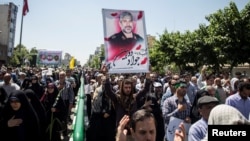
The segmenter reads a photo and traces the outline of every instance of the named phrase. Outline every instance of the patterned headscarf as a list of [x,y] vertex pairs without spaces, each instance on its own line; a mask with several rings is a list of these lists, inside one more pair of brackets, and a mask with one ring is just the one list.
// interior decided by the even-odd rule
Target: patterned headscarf
[[210,113],[208,121],[208,125],[230,125],[245,124],[250,125],[250,121],[245,118],[237,109],[229,105],[221,104],[212,109]]

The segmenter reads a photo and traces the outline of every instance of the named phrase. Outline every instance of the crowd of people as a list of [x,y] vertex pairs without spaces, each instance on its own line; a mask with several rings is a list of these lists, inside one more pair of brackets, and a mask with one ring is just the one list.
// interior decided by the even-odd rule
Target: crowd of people
[[57,69],[57,70],[45,67],[46,68],[22,68],[2,67],[0,73],[0,124],[1,140],[30,141],[34,140],[43,141],[55,141],[68,140],[70,132],[68,129],[68,125],[72,124],[72,120],[70,116],[72,109],[76,102],[76,98],[81,82],[82,71],[77,69],[73,70],[69,69]]
[[[209,124],[249,124],[250,102],[250,79],[245,75],[243,75],[238,72],[231,76],[227,73],[214,74],[209,72],[206,67],[203,67],[198,75],[189,73],[188,72],[181,74],[168,71],[164,76],[160,76],[157,72],[120,74],[109,74],[107,68],[103,67],[101,70],[97,70],[82,68],[72,70],[70,69],[61,69],[51,70],[48,68],[25,68],[21,69],[15,68],[8,67],[0,69],[0,132],[2,133],[1,140],[10,140],[25,141],[29,140],[56,141],[67,140],[69,132],[67,126],[73,122],[70,116],[72,109],[76,102],[76,98],[83,79],[83,87],[85,95],[86,116],[88,120],[85,129],[86,141],[171,141],[168,137],[168,128],[172,117],[183,121],[174,135],[174,141],[200,141],[207,138],[207,130]],[[230,116],[230,112],[225,112],[230,109],[237,112],[234,116]],[[191,125],[189,129],[185,129],[184,122]],[[225,109],[223,112],[217,110]]]
[[[87,115],[89,119],[89,123],[86,129],[86,141],[93,141],[103,140],[112,141],[171,141],[168,137],[168,126],[172,117],[174,117],[183,121],[180,125],[179,129],[184,129],[176,132],[174,140],[189,141],[200,141],[206,138],[211,109],[220,105],[226,105],[234,108],[242,115],[233,120],[242,120],[244,117],[244,124],[248,124],[250,110],[249,106],[250,102],[250,79],[245,75],[243,75],[238,72],[231,76],[226,72],[217,74],[209,72],[206,67],[201,68],[199,75],[186,72],[182,74],[174,73],[168,71],[164,77],[155,72],[149,72],[145,74],[140,73],[132,74],[109,74],[105,67],[103,70],[97,71],[88,70],[84,76],[85,80],[85,92],[87,99]],[[217,115],[217,120],[225,118],[228,116],[223,114]],[[187,123],[191,125],[189,129],[185,131],[183,124]]]

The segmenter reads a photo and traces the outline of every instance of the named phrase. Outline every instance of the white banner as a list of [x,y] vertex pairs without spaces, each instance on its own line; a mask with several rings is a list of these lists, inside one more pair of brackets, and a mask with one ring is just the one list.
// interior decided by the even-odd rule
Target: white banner
[[62,51],[54,51],[42,50],[38,50],[38,55],[37,59],[38,57],[37,62],[38,64],[53,65],[57,65],[61,63],[62,53]]
[[149,59],[147,41],[147,36],[145,28],[145,18],[144,11],[126,10],[104,9],[102,11],[103,16],[104,28],[105,54],[105,62],[109,70],[109,73],[134,73],[149,72]]

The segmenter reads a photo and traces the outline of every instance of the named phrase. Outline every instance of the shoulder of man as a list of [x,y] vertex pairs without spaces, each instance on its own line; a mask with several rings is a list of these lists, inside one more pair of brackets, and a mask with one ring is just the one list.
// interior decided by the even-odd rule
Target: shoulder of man
[[56,85],[60,84],[59,83],[59,80],[55,80],[54,83]]
[[137,41],[142,41],[144,39],[138,34],[134,33],[134,37],[135,37]]
[[120,32],[118,33],[117,33],[113,35],[109,38],[110,41],[119,39],[124,35],[122,34],[124,33]]

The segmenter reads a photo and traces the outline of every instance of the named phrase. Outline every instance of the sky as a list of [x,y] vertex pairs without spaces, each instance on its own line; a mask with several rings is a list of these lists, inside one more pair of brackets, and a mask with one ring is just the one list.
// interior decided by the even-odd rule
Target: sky
[[[104,34],[102,13],[102,9],[140,10],[144,11],[145,15],[145,20],[146,34],[158,37],[163,34],[166,29],[169,32],[175,32],[177,31],[184,32],[188,30],[192,31],[199,28],[199,24],[209,24],[204,17],[216,12],[218,9],[223,9],[227,6],[229,6],[230,0],[153,0],[91,0],[28,0],[29,11],[23,19],[23,23],[22,44],[29,49],[36,47],[36,49],[44,49],[54,51],[63,51],[63,56],[66,52],[70,54],[80,61],[82,65],[87,62],[89,55],[94,53],[97,47],[104,43]],[[18,12],[16,26],[15,46],[20,43],[20,39],[21,19],[23,0],[0,0],[0,4],[6,4],[11,2],[18,6]],[[237,4],[238,10],[242,10],[249,1],[250,0],[231,0]]]

